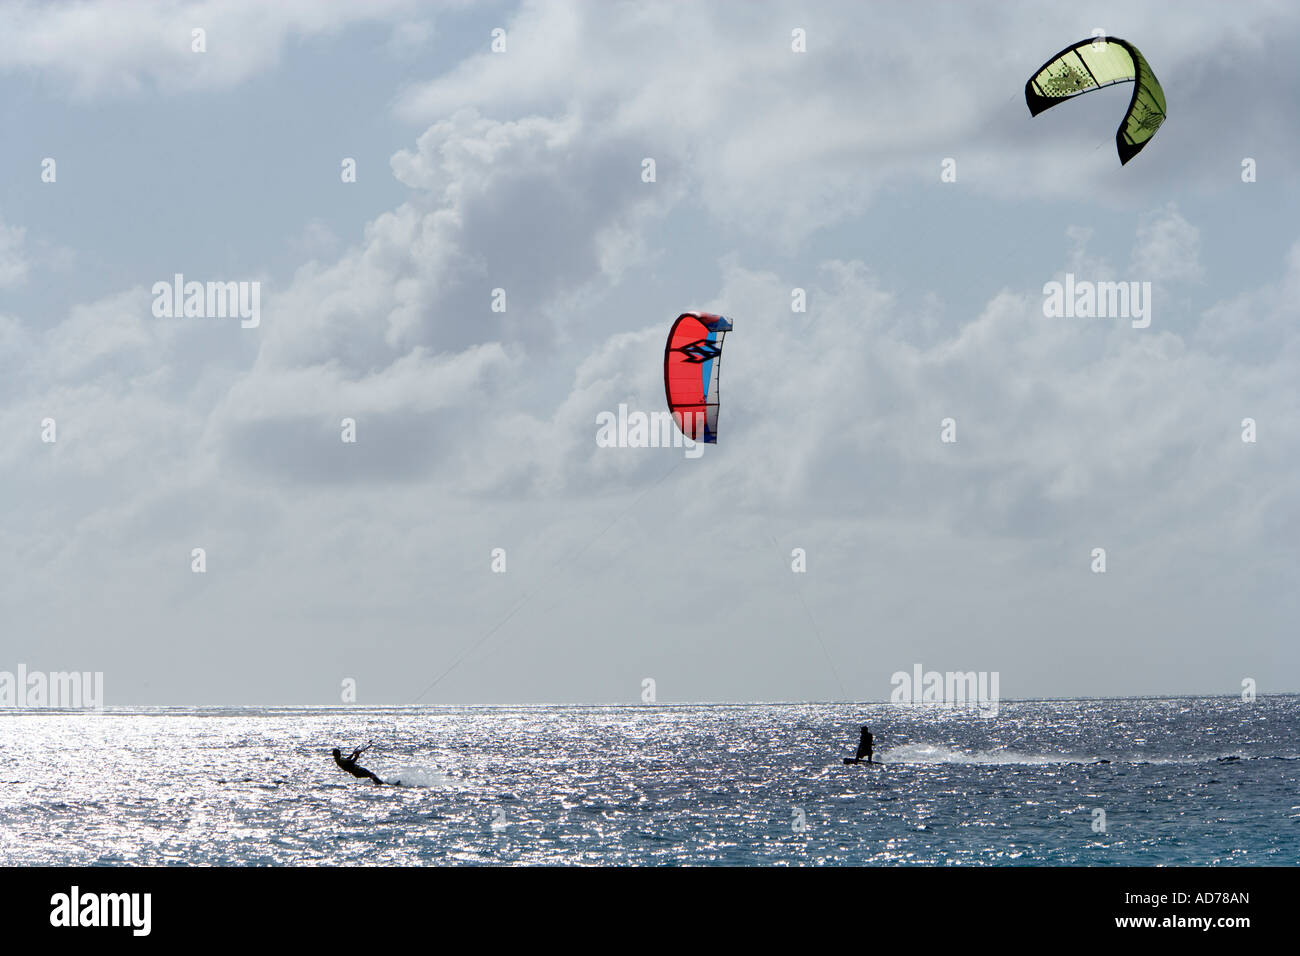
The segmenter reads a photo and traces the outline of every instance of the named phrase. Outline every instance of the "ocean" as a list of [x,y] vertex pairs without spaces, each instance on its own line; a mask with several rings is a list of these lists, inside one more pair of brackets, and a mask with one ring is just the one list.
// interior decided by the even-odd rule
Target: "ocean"
[[[111,708],[99,713],[0,711],[0,865],[430,865],[463,864],[686,865],[1296,865],[1300,859],[1300,696],[1268,696],[1249,702],[1234,698],[1106,699],[1003,702],[995,718],[935,707],[839,703],[381,708]],[[404,787],[376,786],[337,769],[329,748],[351,749],[374,739],[361,764]],[[846,766],[862,723],[872,726],[880,768]]]

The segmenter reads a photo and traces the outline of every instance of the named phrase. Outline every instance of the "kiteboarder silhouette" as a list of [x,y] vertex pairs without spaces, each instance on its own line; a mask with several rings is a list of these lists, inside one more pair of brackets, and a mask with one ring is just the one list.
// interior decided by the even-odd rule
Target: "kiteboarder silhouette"
[[865,756],[867,764],[873,764],[873,736],[867,726],[861,726],[860,738],[855,756],[851,758],[844,758],[844,764],[859,764]]
[[873,736],[866,725],[861,728],[860,739],[855,757],[855,759],[860,760],[865,756],[868,763],[872,763],[873,747]]
[[373,742],[369,742],[365,747],[355,749],[349,756],[343,757],[339,748],[334,748],[331,753],[339,767],[358,778],[368,778],[376,784],[382,785],[386,782],[369,770],[359,765],[357,761],[361,755],[373,746]]

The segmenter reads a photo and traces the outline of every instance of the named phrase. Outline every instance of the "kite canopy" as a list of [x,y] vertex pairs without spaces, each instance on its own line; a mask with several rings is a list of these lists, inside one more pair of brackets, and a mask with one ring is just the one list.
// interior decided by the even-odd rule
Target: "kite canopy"
[[1147,62],[1136,48],[1123,39],[1108,37],[1083,40],[1058,53],[1040,68],[1026,84],[1025,95],[1032,116],[1076,95],[1123,82],[1134,82],[1134,92],[1127,111],[1117,131],[1116,142],[1121,163],[1125,164],[1148,143],[1165,119],[1166,103],[1164,92]]
[[719,376],[721,352],[725,334],[733,329],[731,322],[719,315],[692,312],[680,314],[668,334],[664,357],[664,373],[667,404],[678,427],[688,439],[716,444],[719,406]]

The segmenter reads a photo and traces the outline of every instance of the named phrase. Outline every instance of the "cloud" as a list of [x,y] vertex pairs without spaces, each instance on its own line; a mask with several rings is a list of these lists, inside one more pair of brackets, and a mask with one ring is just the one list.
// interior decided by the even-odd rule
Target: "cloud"
[[393,57],[406,58],[417,56],[426,50],[434,39],[435,31],[433,22],[426,20],[400,22],[393,29],[388,42],[388,50]]
[[[658,161],[662,181],[682,186],[719,221],[788,249],[823,227],[863,213],[882,189],[939,183],[940,161],[954,156],[963,188],[1007,198],[1084,199],[1116,205],[1133,203],[1173,177],[1207,183],[1237,174],[1235,157],[1227,171],[1203,163],[1206,128],[1239,151],[1257,150],[1259,126],[1270,128],[1268,151],[1300,142],[1277,124],[1246,123],[1231,99],[1249,87],[1252,115],[1287,113],[1285,93],[1300,76],[1284,49],[1298,27],[1279,7],[1251,7],[1225,32],[1212,5],[1197,7],[1208,16],[1180,18],[1176,28],[1160,5],[1099,6],[1093,15],[1124,25],[1124,35],[1141,43],[1170,94],[1171,117],[1153,147],[1119,176],[1112,138],[1129,93],[1105,90],[1031,120],[1020,92],[1029,73],[1083,30],[1072,13],[1045,14],[1033,4],[955,7],[944,12],[945,30],[937,32],[906,9],[857,6],[795,7],[777,3],[596,5],[538,1],[524,3],[508,23],[506,53],[479,52],[433,80],[411,86],[398,101],[399,116],[424,122],[470,106],[489,116],[580,116],[588,136],[621,136]],[[806,31],[807,53],[791,51],[794,29]],[[1261,61],[1287,78],[1261,83]]]
[[[80,101],[132,95],[147,90],[177,94],[195,90],[229,88],[275,65],[286,43],[293,37],[332,34],[369,21],[394,19],[416,6],[406,0],[376,0],[360,5],[334,0],[286,0],[269,5],[252,0],[223,0],[219,2],[162,3],[157,0],[115,0],[109,4],[80,0],[56,5],[20,0],[0,6],[0,70],[40,72],[53,78]],[[206,32],[206,53],[192,53],[192,33],[197,28]]]
[[17,226],[7,226],[0,219],[0,289],[17,286],[26,280],[29,270],[29,263],[25,254],[24,246],[25,230]]
[[[410,194],[344,239],[313,217],[289,241],[304,263],[289,277],[266,276],[260,329],[153,318],[138,279],[58,314],[0,314],[0,432],[0,476],[7,489],[0,594],[14,613],[15,652],[57,632],[73,656],[109,653],[124,684],[184,661],[209,699],[330,699],[341,667],[370,667],[367,699],[406,699],[520,600],[531,602],[441,690],[459,699],[614,699],[627,674],[654,663],[671,699],[838,694],[798,656],[810,624],[790,590],[788,550],[807,546],[815,572],[802,584],[831,654],[869,695],[885,693],[887,672],[935,654],[1011,658],[1032,693],[1117,687],[1105,661],[1147,631],[1211,646],[1209,594],[1254,626],[1242,645],[1256,652],[1282,631],[1287,605],[1263,600],[1294,571],[1292,486],[1300,243],[1274,263],[1268,280],[1240,293],[1215,271],[1216,175],[1192,147],[1206,126],[1177,113],[1138,162],[1118,170],[1107,94],[1064,119],[1028,119],[1019,96],[1026,73],[1081,30],[1072,13],[1025,16],[1030,7],[954,8],[943,32],[890,8],[531,3],[507,17],[508,53],[482,52],[399,94],[397,112],[424,130],[391,155],[391,171]],[[187,52],[157,54],[208,7],[175,7],[152,21],[133,6],[93,49],[72,36],[69,9],[106,24],[102,9],[10,7],[0,64],[49,72],[78,95],[109,98],[179,78],[177,90],[225,85],[272,66],[286,37],[337,29],[329,8],[278,6],[266,32],[236,54],[220,38],[240,33],[255,7],[236,3],[208,18],[222,55],[195,73]],[[598,449],[595,415],[618,408],[663,409],[662,341],[676,312],[693,306],[734,319],[722,366],[721,442],[694,461],[673,449]],[[1166,45],[1157,68],[1179,104],[1296,33],[1274,8],[1250,8],[1240,26],[1143,7],[1097,13]],[[1162,297],[1149,330],[1123,320],[1045,319],[1040,287],[1053,270],[1156,282]],[[900,219],[882,234],[899,244],[913,215],[935,245],[974,221],[980,242],[1017,248],[990,278],[936,269],[920,248],[903,274],[883,249],[858,239],[888,194]],[[1060,675],[1061,647],[1094,648],[1095,669]],[[24,262],[22,229],[0,227],[0,262]],[[1116,573],[1099,580],[1086,567],[1092,547],[1107,547]],[[938,194],[939,161],[958,158],[957,192]],[[210,576],[189,574],[194,546],[210,550]],[[485,570],[496,546],[510,551],[508,576]],[[1257,418],[1262,441],[1242,443],[1240,420]],[[39,441],[44,416],[58,418],[59,443]],[[808,29],[809,53],[790,52],[792,28]],[[1245,140],[1265,127],[1246,118],[1229,123]],[[793,287],[807,289],[808,312],[790,311]],[[958,443],[940,442],[942,419],[956,419]],[[1172,665],[1153,658],[1142,674],[1154,682]],[[357,443],[340,441],[342,419],[356,419]],[[640,180],[644,158],[656,159],[657,182]],[[1238,166],[1215,161],[1235,188]],[[1211,118],[1233,98],[1213,93]]]
[[1139,225],[1132,258],[1134,273],[1144,281],[1163,283],[1195,282],[1203,276],[1199,258],[1199,230],[1193,226],[1170,204],[1163,209],[1149,213],[1143,217]]

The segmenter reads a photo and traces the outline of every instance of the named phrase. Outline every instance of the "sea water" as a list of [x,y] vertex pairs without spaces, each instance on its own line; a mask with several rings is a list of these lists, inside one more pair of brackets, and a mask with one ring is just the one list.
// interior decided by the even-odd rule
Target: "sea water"
[[[0,864],[203,865],[332,864],[503,864],[768,865],[873,864],[1057,865],[1296,864],[1300,861],[1300,697],[1004,701],[995,717],[925,705],[773,704],[366,708],[109,709],[101,713],[0,711]],[[401,787],[378,786],[337,769],[329,749],[357,747],[373,738],[375,746],[360,762]],[[871,725],[882,768],[847,766],[862,724]]]

